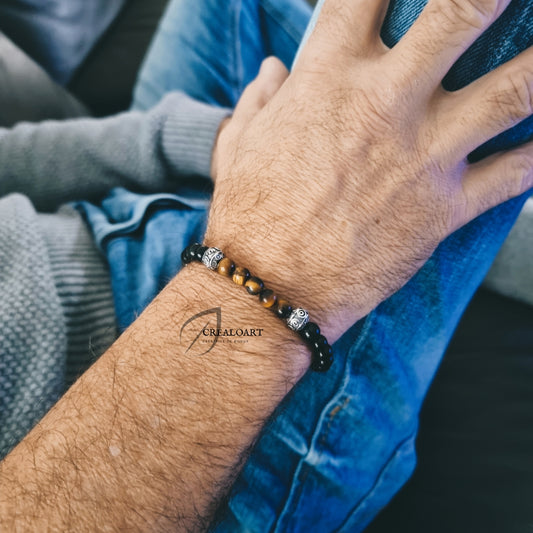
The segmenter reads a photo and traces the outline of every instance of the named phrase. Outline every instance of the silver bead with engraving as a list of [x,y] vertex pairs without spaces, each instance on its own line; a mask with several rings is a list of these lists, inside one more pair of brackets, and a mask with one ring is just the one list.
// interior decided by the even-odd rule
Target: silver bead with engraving
[[309,321],[309,313],[305,309],[297,308],[292,311],[290,315],[287,319],[287,324],[289,328],[295,331],[300,331]]
[[202,257],[202,263],[208,268],[212,270],[216,270],[220,261],[224,258],[224,255],[220,249],[213,247],[207,249],[204,253]]

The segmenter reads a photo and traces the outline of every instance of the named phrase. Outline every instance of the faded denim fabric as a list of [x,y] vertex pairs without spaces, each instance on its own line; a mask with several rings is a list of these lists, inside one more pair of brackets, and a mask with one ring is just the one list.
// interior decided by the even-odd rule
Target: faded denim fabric
[[98,206],[87,202],[79,202],[75,205],[82,213],[91,226],[97,243],[108,259],[119,332],[124,331],[174,276],[181,266],[181,252],[188,244],[202,240],[206,225],[208,200],[200,191],[189,190],[179,194],[158,194],[144,195],[117,188]]
[[[461,314],[486,273],[528,195],[524,195],[485,214],[446,239],[412,281],[348,331],[334,346],[335,363],[327,375],[308,373],[283,402],[264,431],[212,530],[218,532],[361,532],[410,476],[416,464],[415,441],[421,404]],[[172,0],[140,76],[135,99],[137,109],[151,107],[169,90],[181,90],[205,101],[220,105],[234,105],[246,83],[255,76],[263,57],[276,53],[290,65],[310,12],[300,0],[228,0]],[[119,315],[122,298],[141,304],[148,301],[179,266],[178,254],[185,244],[200,234],[206,209],[183,209],[184,201],[171,206],[132,197],[122,191],[113,198],[114,205],[103,206],[105,223],[89,216],[100,235],[112,267]],[[533,44],[533,1],[514,0],[498,22],[465,53],[445,79],[445,87],[450,90],[460,88]],[[382,33],[384,41],[391,46],[404,34],[426,4],[423,0],[392,0]],[[476,150],[473,160],[533,138],[533,119],[528,120]],[[113,235],[113,214],[125,206],[125,221],[132,221],[132,233]],[[169,256],[175,262],[164,269],[165,277],[144,285],[145,278],[154,274]],[[136,211],[132,206],[139,202],[150,209]],[[138,257],[149,269],[138,269]],[[128,219],[127,212],[138,213]]]

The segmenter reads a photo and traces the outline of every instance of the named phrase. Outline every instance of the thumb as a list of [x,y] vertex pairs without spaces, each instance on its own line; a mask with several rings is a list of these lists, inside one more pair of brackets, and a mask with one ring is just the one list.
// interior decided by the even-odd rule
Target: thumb
[[273,56],[267,58],[263,61],[259,72],[254,81],[250,83],[244,91],[235,109],[233,117],[237,122],[247,122],[253,118],[270,100],[277,92],[283,84],[289,75],[288,70],[280,60]]
[[265,59],[256,78],[247,86],[238,102],[231,119],[227,119],[221,124],[213,152],[211,163],[211,175],[213,180],[217,180],[218,172],[219,158],[225,151],[225,147],[230,140],[267,104],[287,79],[289,72],[281,61],[272,55]]

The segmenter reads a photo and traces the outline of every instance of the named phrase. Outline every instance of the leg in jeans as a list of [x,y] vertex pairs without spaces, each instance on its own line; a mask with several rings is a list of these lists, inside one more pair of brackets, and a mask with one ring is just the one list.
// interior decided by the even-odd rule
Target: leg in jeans
[[[327,375],[308,374],[283,402],[258,442],[213,530],[220,532],[263,531],[361,531],[410,476],[415,465],[414,443],[420,406],[450,338],[465,307],[484,276],[525,201],[525,195],[488,212],[448,238],[416,276],[406,286],[353,327],[334,345],[336,362]],[[228,105],[234,104],[244,85],[256,74],[261,58],[271,53],[279,54],[287,64],[290,48],[276,49],[275,31],[294,39],[295,24],[288,24],[279,7],[293,4],[288,1],[207,1],[172,1],[140,77],[136,95],[136,107],[150,107],[168,90],[179,89],[205,101]],[[465,85],[533,44],[533,2],[515,0],[496,24],[459,60],[445,80],[445,88],[453,90]],[[425,0],[393,0],[381,34],[389,47],[400,39],[424,7]],[[530,139],[533,129],[531,118],[477,150],[472,160]]]
[[174,0],[169,3],[143,65],[134,94],[133,109],[146,109],[152,107],[169,91],[180,90],[197,99],[212,104],[230,107],[235,106],[243,90],[257,74],[261,61],[269,55],[275,55],[290,67],[312,12],[305,0],[203,0]]

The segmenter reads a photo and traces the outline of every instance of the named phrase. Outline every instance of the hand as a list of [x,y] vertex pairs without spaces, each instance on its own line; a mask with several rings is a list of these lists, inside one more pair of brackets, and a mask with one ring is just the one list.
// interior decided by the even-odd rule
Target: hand
[[[272,57],[266,59],[263,63],[256,79],[248,85],[238,102],[233,115],[237,124],[246,123],[252,119],[270,100],[280,87],[289,74],[286,68],[280,61]],[[232,120],[231,116],[222,121],[218,131],[212,156],[211,165],[211,176],[213,181],[215,181],[218,173],[218,165],[222,133]]]
[[[406,283],[446,236],[491,207],[533,187],[533,147],[532,143],[472,165],[465,159],[473,149],[533,113],[533,49],[458,92],[447,93],[440,83],[454,62],[502,12],[510,0],[430,0],[421,16],[397,46],[389,50],[378,37],[388,1],[328,0],[316,28],[291,75],[263,109],[253,116],[235,116],[221,135],[218,176],[206,238],[207,244],[220,246],[231,257],[257,274],[271,287],[308,309],[333,342],[345,329]],[[276,66],[275,60],[269,60],[269,70]],[[278,62],[279,80],[284,75]]]

